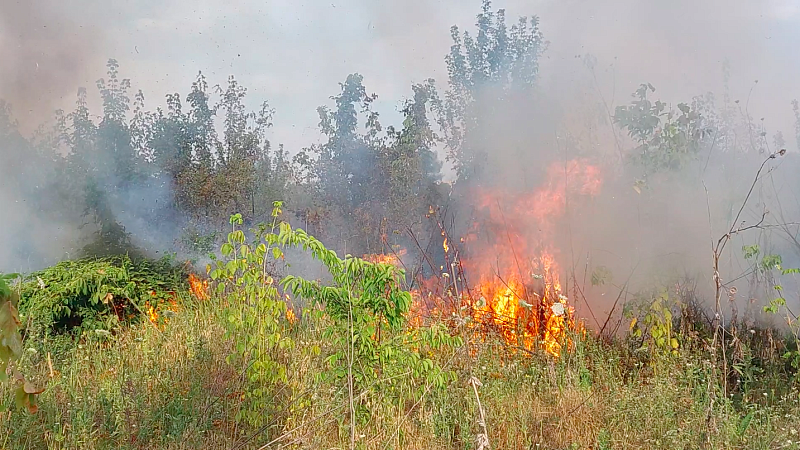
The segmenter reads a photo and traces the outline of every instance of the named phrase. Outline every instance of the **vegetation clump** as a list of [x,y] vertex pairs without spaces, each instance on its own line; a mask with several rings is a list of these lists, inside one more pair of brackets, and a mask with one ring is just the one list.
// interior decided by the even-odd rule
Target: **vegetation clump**
[[[108,60],[107,77],[97,82],[103,110],[98,124],[90,113],[86,88],[79,90],[74,111],[57,113],[54,128],[41,127],[33,140],[21,137],[8,105],[0,100],[0,142],[8,152],[0,163],[0,175],[43,221],[79,224],[91,241],[70,259],[24,275],[0,274],[0,410],[0,447],[35,449],[403,449],[729,449],[800,449],[800,323],[791,303],[790,285],[800,269],[786,267],[771,245],[779,236],[800,250],[795,222],[767,223],[768,211],[746,214],[768,203],[759,188],[785,150],[770,149],[764,125],[754,126],[745,110],[740,124],[705,96],[675,106],[652,98],[656,88],[643,83],[627,105],[605,106],[602,120],[586,117],[592,130],[604,123],[612,128],[615,146],[600,145],[590,132],[573,136],[536,121],[553,115],[537,82],[547,44],[536,17],[507,23],[505,13],[483,0],[474,32],[451,28],[446,91],[441,96],[433,79],[416,84],[401,109],[402,126],[384,128],[362,75],[348,74],[329,106],[318,108],[322,141],[291,154],[267,139],[274,112],[266,102],[253,112],[246,109],[246,90],[232,75],[224,86],[213,86],[199,73],[187,96],[168,94],[165,109],[145,110],[144,93],[132,94],[116,60]],[[671,210],[658,201],[665,191],[705,192],[703,219],[715,233],[724,220],[723,236],[709,249],[715,298],[702,299],[694,274],[659,273],[637,290],[615,279],[610,267],[597,266],[601,210],[617,204],[601,198],[585,208],[571,200],[572,162],[589,161],[594,175],[611,168],[622,200],[634,199],[636,217],[614,217],[614,228],[645,234],[626,240],[641,262],[668,256],[647,254],[646,237],[676,245],[685,236],[656,236],[673,217],[689,217],[684,204]],[[748,193],[705,187],[706,168],[719,153],[728,161],[763,159]],[[142,256],[154,247],[165,251],[170,239],[194,255],[210,253],[206,278],[199,279],[171,257],[153,261]],[[33,245],[16,221],[9,256],[46,260],[64,249]],[[550,337],[558,351],[508,338],[525,334],[517,312],[525,310]],[[537,152],[545,128],[556,151],[552,189],[533,191],[546,167]],[[500,197],[471,195],[520,184],[534,200],[509,209]],[[474,277],[465,250],[486,241],[500,244],[473,251],[494,270]],[[531,252],[523,253],[525,235],[511,232],[514,221],[544,238]],[[722,268],[735,239],[744,242],[736,276]],[[586,260],[573,247],[573,225],[587,227]],[[444,182],[436,151],[443,150],[456,178],[452,184]],[[736,283],[748,283],[748,309],[739,314]],[[596,324],[570,324],[582,301]],[[513,262],[514,279],[502,278],[500,256]],[[482,238],[479,202],[493,219]],[[581,191],[599,191],[599,177],[581,184]],[[602,312],[594,299],[615,297]],[[490,324],[499,317],[507,325],[502,333]],[[472,289],[490,278],[494,290]],[[532,213],[517,221],[512,208]],[[543,270],[527,271],[532,256]],[[174,229],[147,235],[162,225]]]
[[158,261],[144,259],[134,260],[125,255],[105,258],[91,258],[64,261],[56,265],[25,276],[19,288],[21,314],[25,321],[27,333],[59,333],[70,332],[80,336],[83,332],[96,330],[111,331],[117,329],[120,324],[129,323],[147,317],[146,311],[149,307],[157,308],[164,304],[177,301],[180,294],[188,290],[186,270],[167,258]]

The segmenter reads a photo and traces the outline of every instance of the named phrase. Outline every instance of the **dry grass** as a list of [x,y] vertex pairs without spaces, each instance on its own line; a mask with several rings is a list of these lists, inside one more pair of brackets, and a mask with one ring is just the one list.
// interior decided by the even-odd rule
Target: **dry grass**
[[[24,363],[41,380],[46,380],[47,388],[39,399],[40,409],[38,414],[30,416],[15,411],[0,426],[0,436],[8,446],[20,448],[106,448],[115,447],[146,448],[153,446],[161,448],[171,441],[182,442],[184,434],[216,434],[212,423],[229,421],[228,413],[235,409],[236,400],[227,398],[226,393],[234,391],[239,381],[224,359],[230,350],[222,337],[223,332],[215,313],[203,309],[188,309],[174,318],[162,331],[147,322],[123,331],[110,340],[88,339],[77,345],[67,338],[51,339],[46,342],[25,342],[28,348],[36,349],[36,353],[29,352]],[[54,370],[52,378],[47,362],[48,353]],[[7,405],[11,401],[7,392],[3,397]]]
[[[484,383],[479,389],[492,449],[628,449],[721,448],[800,449],[800,393],[783,374],[765,372],[743,400],[718,402],[709,421],[708,365],[700,355],[688,354],[651,363],[659,365],[656,373],[637,364],[622,344],[609,347],[589,339],[557,362],[543,355],[504,355],[492,340],[479,344],[472,358],[461,352],[456,360],[441,354],[440,362],[458,369],[459,381],[443,390],[427,392],[422,401],[397,408],[381,405],[366,422],[357,424],[357,449],[470,449],[479,430],[476,398],[467,380],[473,375]],[[235,420],[245,386],[239,374],[224,361],[232,349],[223,337],[222,319],[211,302],[196,308],[186,307],[161,332],[146,323],[121,332],[113,342],[90,341],[77,345],[60,339],[26,343],[37,351],[26,355],[26,366],[37,370],[37,377],[49,380],[37,416],[13,410],[0,416],[0,445],[4,448],[47,449],[122,449],[257,448],[277,438],[270,449],[348,448],[348,418],[343,387],[318,382],[316,375],[326,367],[320,358],[303,351],[313,344],[322,344],[319,332],[301,327],[293,331],[297,346],[284,356],[289,368],[289,401],[268,422],[276,425],[260,432]],[[49,352],[55,373],[51,380],[46,360]],[[3,403],[11,405],[10,393],[2,391]]]

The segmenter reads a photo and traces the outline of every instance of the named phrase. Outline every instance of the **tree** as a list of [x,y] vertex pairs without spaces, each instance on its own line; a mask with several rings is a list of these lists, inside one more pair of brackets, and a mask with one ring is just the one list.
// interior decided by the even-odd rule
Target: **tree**
[[386,175],[387,189],[387,211],[389,223],[393,230],[402,232],[420,223],[431,205],[438,205],[441,200],[438,196],[438,186],[441,180],[441,170],[442,164],[438,159],[433,147],[441,140],[432,127],[427,115],[430,109],[441,105],[433,80],[429,79],[423,84],[416,84],[412,86],[414,97],[406,101],[402,112],[404,116],[403,127],[400,131],[391,126],[387,128],[388,142],[381,155],[382,172]]
[[[331,217],[334,223],[324,231],[352,229],[348,224],[359,223],[362,227],[355,236],[340,236],[340,240],[350,241],[349,252],[355,248],[365,251],[379,243],[374,237],[380,225],[383,207],[382,196],[386,192],[384,179],[379,162],[379,150],[383,143],[379,135],[381,128],[378,118],[378,113],[371,110],[371,103],[378,97],[374,94],[368,94],[363,84],[363,76],[351,73],[341,85],[341,93],[333,97],[336,107],[334,111],[323,105],[318,108],[320,129],[327,138],[327,142],[303,150],[295,160],[301,165],[300,169],[311,184],[314,194],[321,201],[316,205],[305,205],[304,219]],[[364,116],[365,132],[359,133],[359,114]]]
[[466,31],[462,34],[456,25],[451,28],[452,45],[449,54],[445,57],[449,76],[449,86],[443,106],[438,111],[438,122],[444,133],[449,161],[453,163],[460,181],[480,178],[490,164],[492,147],[496,143],[493,118],[510,116],[497,111],[512,112],[514,108],[530,104],[539,68],[538,61],[546,45],[538,26],[538,19],[522,17],[509,29],[505,21],[505,12],[503,8],[493,13],[490,0],[484,0],[476,21],[477,32],[475,37]]
[[102,79],[98,80],[97,85],[103,100],[103,118],[97,129],[97,151],[91,161],[97,177],[106,187],[112,187],[116,190],[121,190],[141,180],[137,165],[137,157],[132,146],[130,129],[128,125],[127,115],[130,111],[130,99],[127,92],[131,85],[129,79],[119,79],[119,65],[116,60],[110,59],[107,64],[108,72],[108,80]]

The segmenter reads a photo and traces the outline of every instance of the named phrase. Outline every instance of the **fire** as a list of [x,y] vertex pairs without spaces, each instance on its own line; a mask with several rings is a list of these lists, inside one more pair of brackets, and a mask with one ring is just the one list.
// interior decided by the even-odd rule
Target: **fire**
[[[599,169],[582,160],[564,162],[555,163],[549,167],[539,189],[526,195],[517,195],[497,190],[478,190],[474,196],[482,219],[475,222],[469,232],[459,240],[464,246],[460,262],[463,273],[462,287],[454,280],[445,281],[456,289],[458,305],[450,308],[463,310],[485,329],[497,331],[510,346],[531,350],[536,346],[556,357],[560,356],[563,346],[568,343],[566,330],[581,328],[575,321],[574,312],[562,290],[557,234],[570,202],[578,202],[599,192],[602,180]],[[431,289],[420,288],[414,295],[425,310],[447,307],[442,294],[433,294]],[[452,241],[443,231],[444,240],[443,247],[448,258],[453,258]]]
[[147,302],[145,306],[146,306],[148,318],[152,323],[156,323],[158,319],[158,315],[156,311],[156,308],[148,302]]
[[[145,313],[149,321],[157,326],[162,315],[163,311],[169,311],[172,313],[177,312],[179,308],[178,304],[174,297],[168,301],[168,305],[166,306],[162,303],[158,305],[154,305],[149,302],[145,302]],[[164,324],[169,321],[168,317],[165,313],[163,320]],[[155,296],[155,292],[151,292],[151,296]]]
[[[148,320],[154,324],[159,325],[160,320],[163,324],[168,322],[170,314],[177,312],[180,308],[176,299],[175,293],[171,292],[167,303],[162,303],[154,304],[150,302],[145,302],[143,313],[147,316]],[[188,277],[189,286],[189,290],[192,295],[199,300],[205,300],[209,299],[209,280],[200,278],[191,272]],[[155,297],[157,292],[151,291],[150,293],[151,297]],[[165,315],[164,311],[170,311]]]
[[190,273],[188,279],[190,286],[190,291],[193,296],[199,300],[207,300],[209,297],[208,290],[209,286],[209,282],[207,279],[203,280],[196,276],[192,273]]
[[375,264],[387,264],[392,265],[396,267],[402,267],[402,263],[401,259],[406,253],[405,249],[403,249],[391,254],[369,254],[363,255],[362,259],[368,262]]

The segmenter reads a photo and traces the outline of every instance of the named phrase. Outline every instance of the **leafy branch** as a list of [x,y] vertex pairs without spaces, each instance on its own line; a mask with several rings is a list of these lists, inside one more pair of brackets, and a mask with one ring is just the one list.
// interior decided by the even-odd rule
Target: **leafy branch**
[[12,382],[16,385],[15,394],[15,402],[18,408],[25,407],[32,413],[38,412],[38,407],[36,401],[36,396],[45,390],[37,387],[23,376],[14,366],[14,362],[20,359],[23,350],[22,337],[20,332],[21,324],[18,311],[19,295],[9,284],[18,278],[18,274],[0,274],[0,381],[9,381],[8,370],[10,366],[13,377]]

